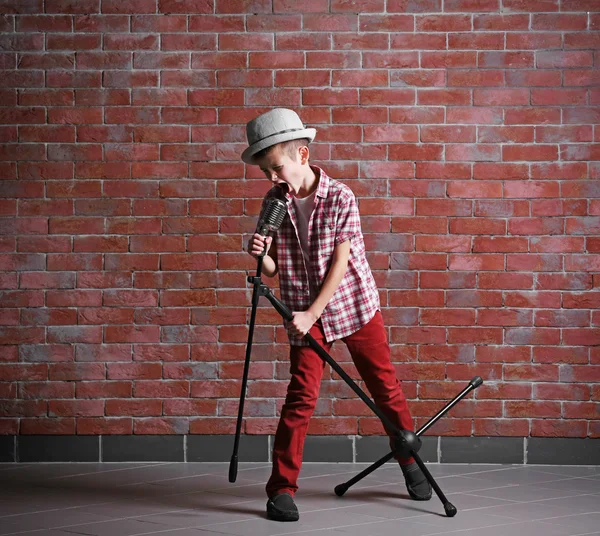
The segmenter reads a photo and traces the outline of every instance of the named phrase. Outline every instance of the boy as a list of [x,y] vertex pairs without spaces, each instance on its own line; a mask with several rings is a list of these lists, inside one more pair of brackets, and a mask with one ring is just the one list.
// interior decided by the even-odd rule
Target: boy
[[[242,154],[243,161],[260,167],[274,186],[266,196],[283,195],[288,199],[288,214],[274,238],[254,234],[248,245],[248,252],[256,258],[267,247],[263,262],[263,273],[270,278],[279,272],[281,300],[293,311],[293,321],[286,323],[290,344],[290,382],[275,437],[272,474],[266,486],[268,518],[279,521],[295,521],[300,518],[294,500],[308,425],[317,401],[324,363],[303,338],[307,331],[329,352],[334,341],[341,338],[347,346],[357,369],[378,407],[398,428],[413,430],[413,422],[390,359],[390,350],[380,310],[378,291],[366,257],[358,209],[354,195],[348,187],[328,177],[322,169],[309,164],[309,144],[317,134],[315,129],[305,128],[297,114],[289,109],[274,109],[247,123],[248,148]],[[417,501],[431,498],[431,487],[416,463],[411,459],[399,459],[410,496]]]

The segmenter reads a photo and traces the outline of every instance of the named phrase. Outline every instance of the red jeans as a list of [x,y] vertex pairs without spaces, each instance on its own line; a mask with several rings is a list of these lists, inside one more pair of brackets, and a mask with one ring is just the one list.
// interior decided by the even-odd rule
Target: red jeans
[[[267,495],[270,497],[277,493],[288,492],[293,496],[298,489],[297,480],[301,468],[304,444],[308,426],[318,398],[321,380],[325,364],[315,351],[310,347],[291,346],[290,357],[290,366],[291,378],[276,433],[273,452],[273,467],[271,476],[266,486]],[[376,405],[394,425],[402,429],[413,430],[413,421],[390,358],[390,350],[381,313],[378,311],[370,322],[356,332],[342,339],[347,346],[357,369],[371,394]],[[333,343],[326,343],[320,321],[312,326],[309,332],[328,353]],[[414,460],[396,458],[403,464]]]

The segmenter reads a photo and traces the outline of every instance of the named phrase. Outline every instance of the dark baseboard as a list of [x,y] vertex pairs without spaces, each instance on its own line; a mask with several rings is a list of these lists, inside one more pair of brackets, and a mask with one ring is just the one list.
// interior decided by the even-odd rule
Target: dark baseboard
[[[221,462],[229,462],[233,447],[234,437],[230,435],[182,435],[34,436],[0,436],[0,462]],[[422,436],[421,458],[426,462],[439,463],[539,464],[562,465],[600,465],[600,439],[564,438]],[[387,454],[390,448],[387,437],[377,436],[307,436],[303,458],[305,462],[357,463],[374,462]],[[247,435],[240,438],[239,462],[269,462],[273,438],[266,435]]]

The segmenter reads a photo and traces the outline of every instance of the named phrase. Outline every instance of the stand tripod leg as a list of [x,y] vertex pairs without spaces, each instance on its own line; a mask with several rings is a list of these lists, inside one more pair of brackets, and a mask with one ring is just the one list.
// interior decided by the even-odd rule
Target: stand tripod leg
[[449,517],[453,517],[456,515],[457,511],[456,507],[450,503],[433,477],[430,473],[425,465],[417,453],[412,453],[415,461],[422,471],[436,493],[443,505],[447,516]]
[[394,457],[395,453],[393,451],[388,454],[373,464],[351,479],[345,483],[335,486],[334,491],[337,496],[343,496],[346,491],[353,485],[367,476],[383,465],[388,461]]

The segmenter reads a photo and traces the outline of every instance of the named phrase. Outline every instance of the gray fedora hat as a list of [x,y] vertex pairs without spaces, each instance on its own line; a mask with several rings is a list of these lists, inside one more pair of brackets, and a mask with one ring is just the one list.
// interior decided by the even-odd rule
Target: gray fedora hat
[[312,128],[305,128],[299,116],[293,110],[282,108],[276,108],[259,116],[247,123],[246,127],[246,131],[249,147],[242,153],[241,157],[243,161],[249,164],[255,164],[253,158],[255,154],[273,145],[291,140],[307,138],[311,143],[316,135],[316,129]]

